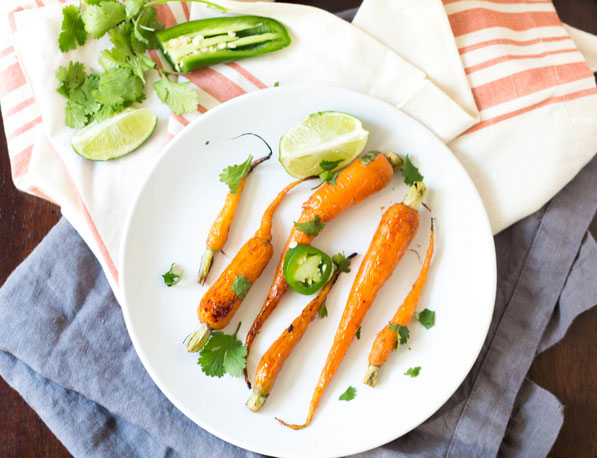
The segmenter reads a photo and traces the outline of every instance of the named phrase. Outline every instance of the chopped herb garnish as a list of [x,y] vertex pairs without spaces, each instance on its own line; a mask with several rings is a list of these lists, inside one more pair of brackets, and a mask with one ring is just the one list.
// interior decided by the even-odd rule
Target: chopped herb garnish
[[162,275],[165,284],[169,287],[171,287],[179,283],[182,277],[183,271],[181,268],[180,273],[175,273],[173,269],[176,263],[172,263],[170,268],[169,271]]
[[350,271],[351,260],[350,258],[346,258],[344,254],[342,253],[338,253],[332,257],[332,261],[333,261],[336,267],[340,272],[349,273]]
[[221,377],[226,373],[234,377],[241,377],[246,364],[246,359],[247,349],[236,336],[240,326],[240,322],[235,332],[233,335],[228,335],[220,331],[213,332],[209,340],[201,350],[198,362],[203,372],[209,376]]
[[428,309],[424,309],[424,310],[420,312],[416,312],[415,315],[416,319],[427,329],[429,329],[433,327],[435,323],[435,311],[432,311]]
[[408,327],[399,324],[397,325],[391,325],[388,327],[392,330],[398,331],[397,332],[397,346],[396,348],[398,349],[400,345],[406,344],[410,336]]
[[309,237],[318,235],[318,234],[324,227],[326,223],[322,223],[318,215],[315,215],[312,220],[301,223],[294,222],[294,226],[299,230]]
[[408,153],[404,160],[404,164],[402,170],[402,174],[405,184],[411,186],[415,182],[422,181],[424,177],[420,173],[417,167],[411,162]]
[[339,160],[331,161],[323,160],[319,163],[322,171],[319,175],[320,179],[328,184],[332,185],[336,185],[336,180],[339,174],[339,171],[333,172],[331,171],[338,166],[343,160]]
[[328,312],[326,307],[326,303],[324,302],[321,306],[318,312],[318,314],[320,318],[324,318],[328,316]]
[[210,141],[208,139],[205,143],[206,146],[209,145]]
[[360,340],[361,330],[361,326],[359,326],[358,330],[357,328],[356,336],[357,340]]
[[248,174],[250,170],[253,157],[250,155],[245,162],[241,164],[229,166],[223,170],[223,171],[220,175],[220,181],[228,185],[230,192],[234,194],[237,192],[241,182],[244,177]]
[[276,81],[273,86],[274,87],[278,87],[279,85],[279,81]]
[[242,300],[246,295],[251,287],[251,281],[247,279],[246,275],[238,275],[235,279],[231,287],[232,291],[236,294],[238,298]]
[[362,164],[367,165],[372,161],[374,160],[376,156],[381,153],[378,151],[371,151],[361,156],[360,160]]
[[356,392],[357,392],[356,388],[352,386],[349,386],[344,393],[340,395],[339,400],[345,401],[349,401],[353,400],[356,396]]
[[418,366],[413,368],[412,367],[407,370],[404,374],[409,376],[412,378],[414,378],[418,376],[422,367]]

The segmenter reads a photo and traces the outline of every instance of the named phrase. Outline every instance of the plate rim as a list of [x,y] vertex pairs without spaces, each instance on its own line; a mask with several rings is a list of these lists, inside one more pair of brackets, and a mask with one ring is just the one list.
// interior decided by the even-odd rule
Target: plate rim
[[[175,396],[155,372],[133,328],[125,290],[126,280],[124,275],[126,260],[127,242],[131,233],[131,224],[140,199],[153,174],[172,149],[194,130],[195,126],[216,115],[222,110],[226,110],[235,104],[243,102],[248,99],[259,98],[274,92],[286,94],[316,91],[334,92],[348,98],[360,98],[367,102],[382,104],[415,122],[431,136],[441,149],[448,154],[469,180],[475,193],[469,197],[477,201],[483,211],[481,217],[484,232],[489,236],[491,258],[487,261],[491,271],[491,294],[494,298],[482,328],[484,337],[474,352],[475,356],[461,379],[446,391],[447,395],[441,402],[436,409],[409,430],[399,435],[379,440],[350,452],[350,454],[362,453],[384,445],[409,433],[426,421],[445,405],[463,383],[478,359],[488,334],[494,311],[497,291],[497,263],[494,238],[487,212],[478,190],[469,174],[460,161],[444,142],[424,124],[398,108],[384,101],[366,94],[338,87],[305,85],[283,87],[267,88],[247,93],[224,102],[202,114],[166,144],[162,151],[148,167],[127,212],[120,241],[118,271],[123,274],[119,278],[120,300],[126,327],[135,351],[153,382],[167,399],[187,418],[201,428],[220,439],[238,447],[257,453],[273,456],[280,456],[267,448],[258,448],[232,437],[228,433],[195,420],[193,414],[181,403],[177,401]],[[347,456],[343,453],[312,455],[309,456]],[[289,452],[283,456],[303,456],[305,455]]]

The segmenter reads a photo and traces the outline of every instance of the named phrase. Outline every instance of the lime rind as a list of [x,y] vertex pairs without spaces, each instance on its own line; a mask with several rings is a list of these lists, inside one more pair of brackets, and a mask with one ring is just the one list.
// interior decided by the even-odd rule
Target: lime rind
[[362,153],[366,146],[370,133],[364,129],[360,120],[354,116],[347,113],[332,111],[325,111],[312,114],[290,128],[281,138],[279,148],[280,152],[279,161],[290,175],[297,178],[301,178],[319,174],[322,170],[319,164],[323,160],[331,161],[342,160],[334,170],[344,167]]
[[75,134],[70,141],[75,152],[83,158],[93,161],[110,161],[127,155],[139,148],[152,135],[156,128],[158,119],[148,108],[136,109],[131,108],[100,122],[94,122]]

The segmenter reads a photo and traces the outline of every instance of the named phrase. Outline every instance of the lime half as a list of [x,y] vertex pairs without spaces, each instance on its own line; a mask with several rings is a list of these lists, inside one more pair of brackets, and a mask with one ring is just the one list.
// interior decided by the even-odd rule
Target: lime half
[[364,150],[370,133],[364,129],[360,120],[354,116],[341,112],[329,111],[311,114],[305,119],[295,125],[284,134],[280,141],[280,161],[290,175],[301,178],[319,174],[322,170],[319,163],[323,160],[330,161],[342,160],[335,169],[341,168],[350,162]]
[[108,161],[129,154],[145,142],[153,133],[157,124],[157,117],[147,108],[141,109],[128,109],[108,119],[98,122],[93,122],[75,134],[71,141],[72,146],[76,153],[85,158],[94,161]]

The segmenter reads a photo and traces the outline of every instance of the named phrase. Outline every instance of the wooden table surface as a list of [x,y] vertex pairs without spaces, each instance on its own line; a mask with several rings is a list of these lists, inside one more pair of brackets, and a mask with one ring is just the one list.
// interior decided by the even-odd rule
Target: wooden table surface
[[[530,378],[556,395],[565,407],[565,422],[550,456],[597,457],[597,349],[595,345],[595,330],[597,326],[597,307],[580,316],[573,324],[566,336],[562,341],[536,358],[529,372]],[[3,254],[0,260],[0,285],[4,283],[9,274],[22,262],[60,218],[60,210],[50,203],[17,191],[12,183],[3,126],[0,117],[0,246]],[[62,457],[70,456],[68,452],[25,401],[0,378],[0,456],[36,457],[41,456]],[[553,0],[558,12],[564,22],[597,35],[597,0]],[[292,2],[309,4],[335,11],[360,5],[360,0],[311,0]],[[597,235],[597,221],[593,221],[592,233]]]

